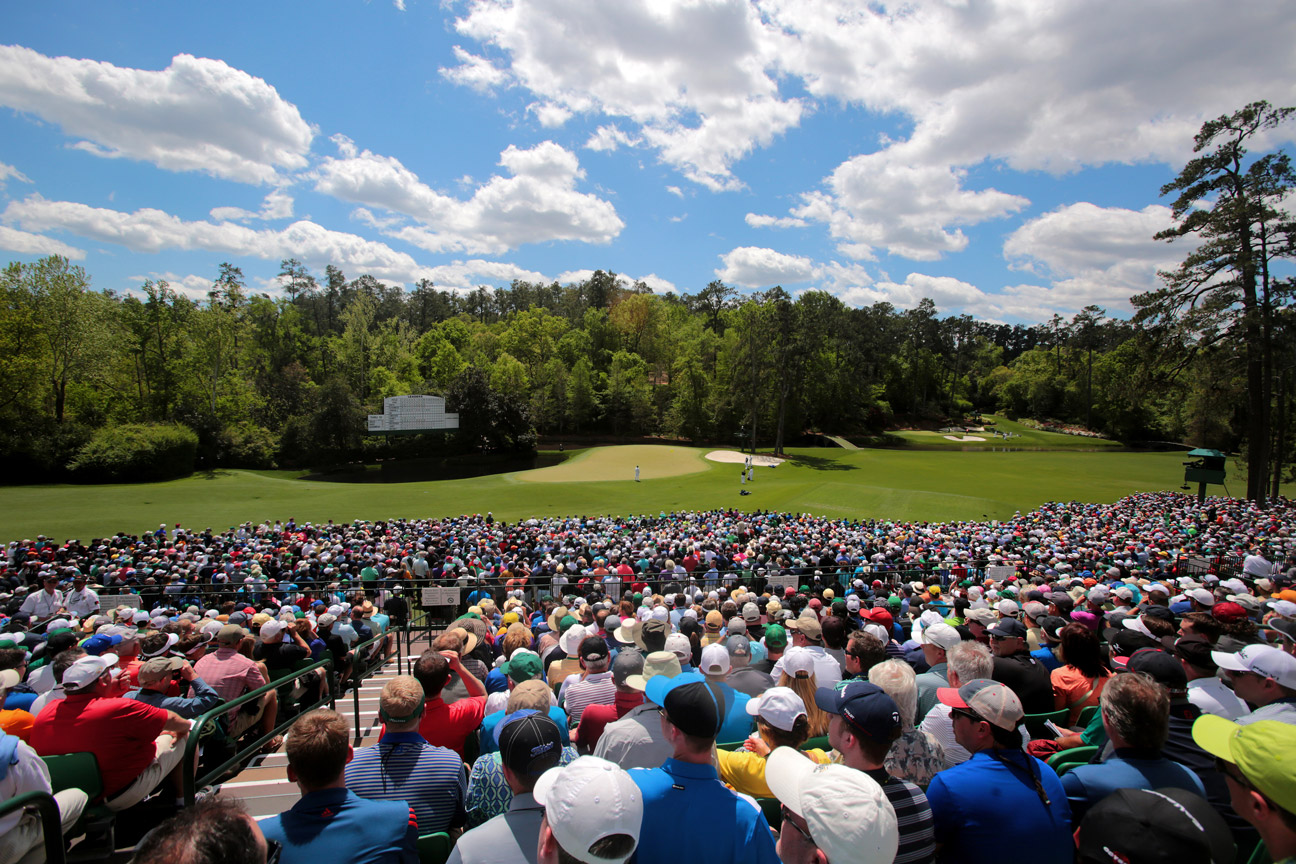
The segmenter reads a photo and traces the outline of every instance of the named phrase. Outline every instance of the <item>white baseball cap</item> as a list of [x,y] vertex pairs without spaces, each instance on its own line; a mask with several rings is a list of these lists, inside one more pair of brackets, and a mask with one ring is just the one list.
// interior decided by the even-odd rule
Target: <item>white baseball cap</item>
[[1220,668],[1231,671],[1242,672],[1250,672],[1273,680],[1281,686],[1291,689],[1296,689],[1296,657],[1276,647],[1252,644],[1244,647],[1236,653],[1212,651],[1210,656]]
[[564,851],[585,864],[621,864],[632,856],[633,849],[623,858],[603,858],[590,853],[590,847],[603,838],[620,834],[632,836],[637,846],[643,815],[643,802],[640,790],[627,773],[616,764],[594,756],[582,756],[567,765],[549,769],[537,780],[533,793],[536,802],[544,806],[549,829]]
[[667,638],[664,645],[665,650],[674,653],[679,658],[682,665],[686,665],[691,662],[692,654],[692,646],[688,637],[680,633],[672,633]]
[[265,640],[274,638],[282,633],[285,626],[282,621],[276,619],[271,619],[262,625],[259,631],[260,639]]
[[771,725],[783,731],[791,732],[798,716],[809,717],[803,700],[795,691],[788,687],[773,687],[752,698],[746,703],[746,711],[749,715],[762,718]]
[[797,677],[799,673],[813,674],[815,671],[814,656],[807,648],[793,647],[787,649],[782,658],[783,672],[792,677]]
[[1278,615],[1284,618],[1296,618],[1296,603],[1286,600],[1278,600],[1267,603]]
[[933,625],[919,632],[917,641],[921,644],[931,644],[948,651],[962,641],[961,635],[956,628],[948,624],[942,623]]
[[117,664],[119,658],[114,654],[104,654],[99,656],[88,656],[80,658],[64,672],[62,683],[66,691],[71,692],[79,690],[94,683],[106,672]]
[[1198,588],[1189,592],[1188,596],[1202,605],[1209,607],[1213,607],[1216,601],[1214,595],[1209,591],[1203,588]]
[[892,861],[897,853],[899,835],[896,814],[879,784],[865,773],[839,764],[817,765],[792,748],[779,746],[767,758],[765,777],[770,789],[783,805],[806,821],[810,836],[829,861]]
[[725,675],[730,671],[731,665],[727,646],[718,643],[714,643],[703,648],[700,667],[702,673],[708,675]]

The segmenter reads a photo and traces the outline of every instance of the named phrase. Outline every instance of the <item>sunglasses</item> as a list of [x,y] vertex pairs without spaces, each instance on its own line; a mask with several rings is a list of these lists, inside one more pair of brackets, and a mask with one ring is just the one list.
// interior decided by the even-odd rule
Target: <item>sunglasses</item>
[[1215,757],[1215,768],[1222,774],[1236,782],[1240,785],[1247,788],[1252,788],[1251,784],[1241,773],[1236,771],[1236,765],[1220,757]]
[[783,825],[791,825],[797,832],[801,834],[806,841],[812,845],[817,845],[807,830],[801,828],[792,818],[795,814],[785,805],[780,805]]
[[973,723],[977,723],[984,722],[982,717],[968,710],[959,708],[951,708],[951,719],[957,716],[962,717]]

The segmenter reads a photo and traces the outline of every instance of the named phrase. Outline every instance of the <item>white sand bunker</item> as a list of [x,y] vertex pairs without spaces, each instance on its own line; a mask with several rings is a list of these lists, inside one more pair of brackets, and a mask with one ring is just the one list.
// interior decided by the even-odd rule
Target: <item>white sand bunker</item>
[[988,440],[985,438],[980,436],[970,435],[959,436],[951,435],[942,436],[949,440],[959,442],[982,442]]
[[[706,453],[705,458],[711,461],[726,463],[744,463],[749,458],[749,454],[731,450],[717,450]],[[758,454],[752,457],[755,467],[774,467],[780,464],[784,459],[777,457]]]

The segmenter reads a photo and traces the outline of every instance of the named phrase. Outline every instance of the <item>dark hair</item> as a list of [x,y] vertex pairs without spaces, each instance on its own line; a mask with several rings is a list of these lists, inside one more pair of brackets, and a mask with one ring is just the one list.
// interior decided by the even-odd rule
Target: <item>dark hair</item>
[[1191,625],[1191,632],[1204,637],[1213,644],[1223,632],[1223,628],[1220,622],[1209,613],[1195,612],[1189,612],[1181,616],[1181,621]]
[[[626,834],[614,834],[601,838],[593,843],[586,852],[590,855],[611,861],[624,859],[628,857],[636,845],[638,839]],[[581,860],[576,858],[562,848],[561,844],[556,843],[558,852],[557,857],[559,864],[584,864]]]
[[0,670],[4,670],[15,669],[27,662],[27,656],[25,652],[20,649],[0,649]]
[[51,664],[54,677],[57,683],[61,684],[65,671],[78,660],[89,655],[82,649],[78,647],[65,650],[56,655]]
[[795,718],[792,731],[779,729],[762,718],[758,717],[756,722],[762,738],[771,750],[781,746],[797,749],[809,739],[809,720],[804,714]]
[[131,864],[264,864],[264,856],[260,855],[252,821],[240,802],[229,798],[206,798],[179,812],[150,831],[136,848]]
[[160,650],[167,644],[168,640],[167,636],[162,633],[155,633],[147,636],[141,641],[141,653],[152,654]]
[[425,699],[432,699],[439,695],[450,679],[450,666],[446,658],[434,650],[426,650],[416,662],[413,671],[414,676],[424,690]]
[[859,630],[850,635],[846,648],[846,654],[855,657],[860,663],[862,675],[866,675],[872,667],[888,659],[884,644],[874,635]]
[[1076,668],[1087,678],[1092,679],[1100,678],[1109,673],[1102,656],[1097,635],[1082,623],[1072,623],[1063,627],[1059,632],[1062,657],[1066,664]]
[[823,643],[826,647],[838,650],[845,650],[850,631],[846,620],[834,615],[825,618],[822,622]]

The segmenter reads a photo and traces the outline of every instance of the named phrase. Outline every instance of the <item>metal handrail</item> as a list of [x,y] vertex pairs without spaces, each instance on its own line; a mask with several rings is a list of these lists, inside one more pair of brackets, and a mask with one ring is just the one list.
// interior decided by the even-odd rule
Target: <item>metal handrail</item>
[[57,802],[51,793],[37,790],[21,794],[0,804],[0,817],[34,805],[37,809],[42,822],[45,860],[48,864],[63,864],[66,860],[60,813]]
[[[195,755],[203,730],[220,717],[254,700],[259,699],[267,693],[317,670],[324,669],[328,685],[323,696],[302,712],[313,710],[327,704],[334,705],[336,690],[332,657],[330,656],[215,707],[203,714],[195,721],[187,738],[182,765],[194,764]],[[185,807],[194,804],[197,789],[210,784],[248,756],[257,752],[271,739],[290,726],[295,718],[280,720],[275,727],[219,765],[200,776],[195,776],[197,772],[182,771],[182,782]]]

